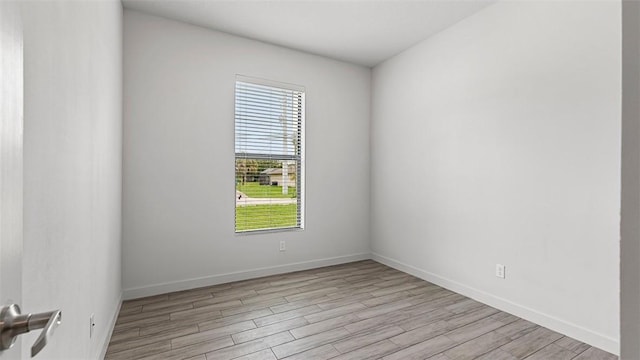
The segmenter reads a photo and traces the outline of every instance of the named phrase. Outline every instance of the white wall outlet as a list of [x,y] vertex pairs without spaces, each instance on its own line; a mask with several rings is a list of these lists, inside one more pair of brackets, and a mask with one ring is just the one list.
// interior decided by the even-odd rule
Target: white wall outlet
[[282,251],[286,251],[286,242],[283,240],[281,240],[279,246],[279,250]]
[[92,314],[90,315],[89,324],[89,337],[91,338],[93,337],[93,333],[95,325],[95,318],[94,314]]
[[500,264],[496,264],[496,277],[505,279],[505,272],[506,268],[505,265]]

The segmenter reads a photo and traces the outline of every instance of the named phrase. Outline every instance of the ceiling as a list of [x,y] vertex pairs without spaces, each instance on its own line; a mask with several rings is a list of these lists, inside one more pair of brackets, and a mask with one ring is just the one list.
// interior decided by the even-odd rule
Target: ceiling
[[132,9],[261,41],[370,67],[375,65],[491,4],[496,0],[481,0],[365,1],[278,1],[274,0],[250,1],[159,0],[123,0],[125,8]]

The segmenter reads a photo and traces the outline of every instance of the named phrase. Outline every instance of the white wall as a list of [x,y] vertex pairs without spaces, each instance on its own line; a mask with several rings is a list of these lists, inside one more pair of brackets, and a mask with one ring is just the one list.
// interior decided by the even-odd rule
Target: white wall
[[622,55],[623,59],[622,76],[622,204],[621,227],[621,349],[620,357],[623,360],[631,360],[640,359],[640,291],[640,150],[640,105],[638,101],[640,94],[640,3],[633,1],[623,1],[622,6]]
[[[620,178],[621,45],[620,2],[501,2],[486,9],[389,60],[373,69],[372,122],[372,249],[375,258],[617,354],[618,350]],[[494,277],[496,262],[507,265],[505,281]]]
[[[25,76],[24,81],[24,214],[23,309],[31,313],[62,308],[62,323],[38,358],[49,359],[100,359],[121,297],[121,162],[122,120],[122,8],[120,0],[94,2],[47,1],[23,3]],[[40,331],[23,336],[23,358],[29,358],[29,350]],[[89,315],[95,313],[96,326],[93,338],[89,340]]]
[[[369,105],[370,73],[369,69],[132,11],[125,10],[124,89],[123,278],[125,297],[135,297],[249,277],[364,258],[369,255]],[[301,85],[306,87],[306,228],[302,231],[241,235],[234,235],[234,90],[236,74]],[[279,252],[279,240],[287,240],[287,252]]]

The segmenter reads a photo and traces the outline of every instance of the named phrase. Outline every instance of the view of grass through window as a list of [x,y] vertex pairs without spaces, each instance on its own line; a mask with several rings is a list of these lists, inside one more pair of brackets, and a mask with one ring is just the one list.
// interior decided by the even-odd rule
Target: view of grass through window
[[283,191],[283,185],[282,162],[261,160],[236,159],[236,231],[244,231],[264,229],[295,227],[297,225],[298,213],[296,181],[296,163],[289,160],[289,171],[287,175],[287,189]]

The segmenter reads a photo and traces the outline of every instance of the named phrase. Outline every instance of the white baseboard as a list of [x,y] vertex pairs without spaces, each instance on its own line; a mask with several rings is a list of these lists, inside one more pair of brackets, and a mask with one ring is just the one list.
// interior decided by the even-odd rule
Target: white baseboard
[[463,284],[381,255],[376,253],[371,253],[371,259],[445,288],[506,312],[530,321],[583,342],[617,355],[620,351],[619,341],[615,339],[558,318],[518,304]]
[[98,359],[104,360],[110,341],[121,307],[123,298],[123,294],[121,293],[118,299],[113,315],[109,324],[107,328],[107,333],[106,331],[105,337],[101,345],[101,349],[99,354]]
[[261,268],[196,278],[157,284],[141,287],[131,288],[123,290],[124,299],[126,300],[184,290],[255,278],[322,267],[357,261],[370,259],[370,253],[362,253],[343,256],[306,261]]

